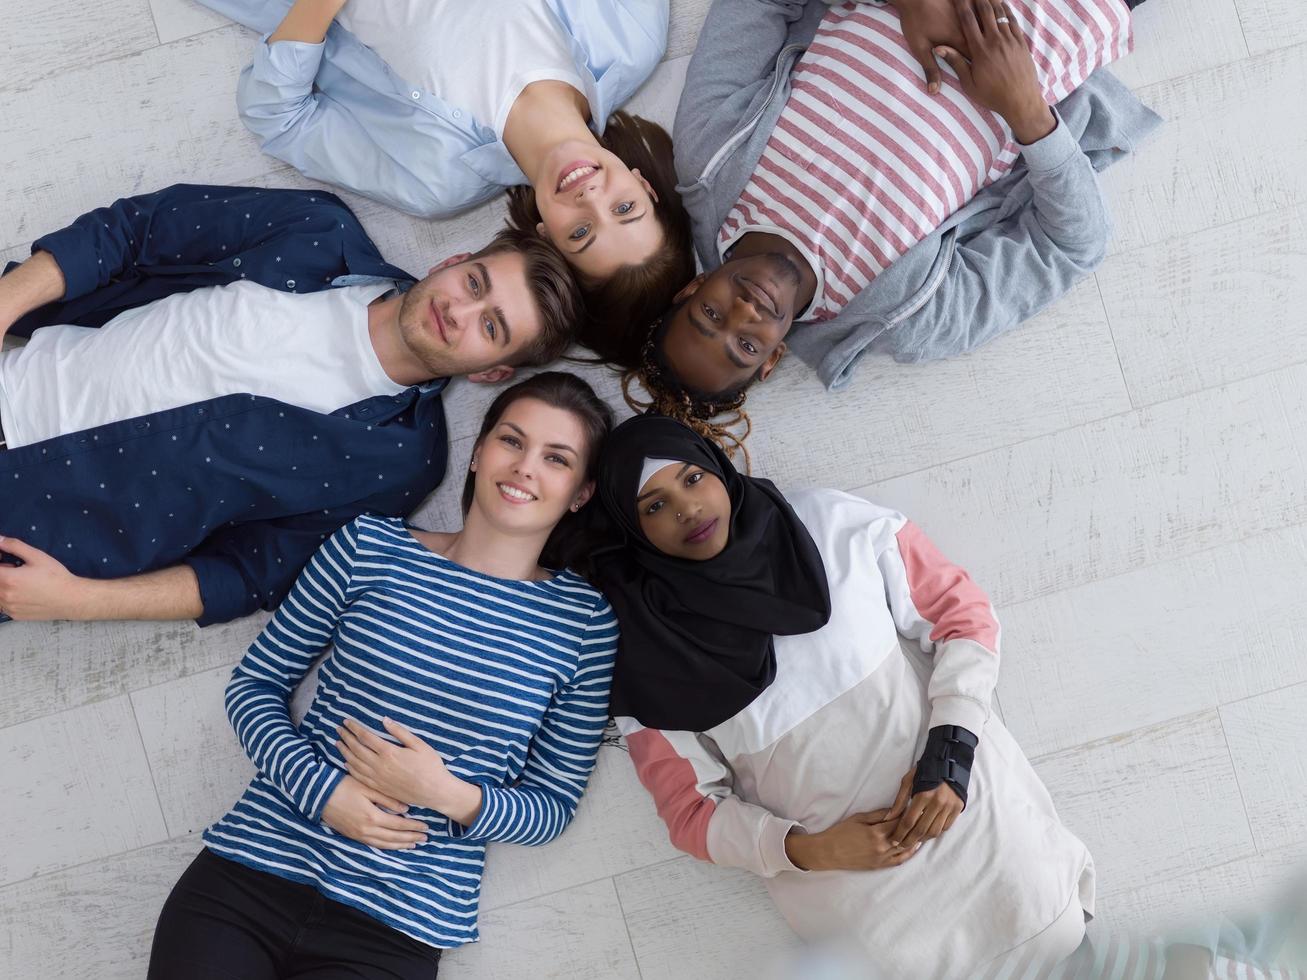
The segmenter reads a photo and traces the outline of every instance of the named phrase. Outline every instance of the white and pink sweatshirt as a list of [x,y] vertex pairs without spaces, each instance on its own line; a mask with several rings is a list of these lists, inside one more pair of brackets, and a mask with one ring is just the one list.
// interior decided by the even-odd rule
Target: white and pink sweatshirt
[[[831,593],[832,615],[825,627],[808,635],[775,637],[777,672],[773,684],[746,709],[706,733],[648,730],[629,716],[618,719],[640,779],[653,797],[675,847],[706,861],[750,870],[764,877],[775,902],[796,931],[806,938],[852,939],[884,975],[927,978],[970,975],[981,966],[1036,947],[1064,956],[1079,943],[1094,894],[1092,861],[1086,847],[1062,825],[1042,784],[1014,740],[990,709],[998,672],[999,626],[986,595],[902,515],[840,491],[815,490],[786,495],[822,553]],[[892,805],[901,778],[916,763],[931,726],[959,724],[979,736],[965,809],[952,828],[898,868],[870,871],[801,872],[786,857],[785,838],[791,831],[820,832],[850,815]],[[899,636],[914,640],[928,657],[900,648]]]

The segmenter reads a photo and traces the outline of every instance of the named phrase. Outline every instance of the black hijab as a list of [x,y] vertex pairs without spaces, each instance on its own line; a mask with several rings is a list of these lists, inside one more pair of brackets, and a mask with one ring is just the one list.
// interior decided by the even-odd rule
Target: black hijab
[[[772,482],[740,475],[722,450],[680,422],[658,415],[641,415],[620,424],[607,440],[598,479],[608,541],[593,555],[596,581],[615,609],[621,630],[611,709],[614,715],[630,715],[649,728],[703,732],[729,719],[757,698],[775,677],[774,636],[815,632],[830,616],[829,590],[820,553],[805,527]],[[670,557],[657,550],[640,530],[636,500],[646,458],[688,462],[717,476],[726,485],[732,505],[728,544],[718,556],[705,562]]]

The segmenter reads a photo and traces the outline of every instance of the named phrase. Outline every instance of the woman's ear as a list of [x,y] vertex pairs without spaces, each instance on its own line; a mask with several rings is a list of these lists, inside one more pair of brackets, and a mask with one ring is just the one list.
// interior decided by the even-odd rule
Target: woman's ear
[[632,168],[631,172],[640,182],[654,203],[659,203],[659,198],[656,191],[647,179],[645,179],[638,168]]
[[576,512],[588,502],[593,496],[596,486],[595,481],[587,481],[578,493],[570,508],[572,512]]
[[535,229],[538,236],[544,238],[548,239],[548,234],[545,222],[541,221],[536,224]]

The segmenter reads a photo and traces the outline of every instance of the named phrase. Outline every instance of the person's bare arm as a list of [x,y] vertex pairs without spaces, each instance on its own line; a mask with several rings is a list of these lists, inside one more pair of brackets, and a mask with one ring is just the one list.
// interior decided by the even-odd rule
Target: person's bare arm
[[285,40],[317,44],[322,42],[332,22],[345,4],[346,0],[297,0],[276,30],[268,38],[268,44]]
[[189,566],[182,565],[118,579],[93,579],[76,576],[53,557],[17,539],[0,537],[0,551],[23,561],[19,567],[0,563],[0,610],[15,620],[47,621],[53,620],[178,620],[198,618],[204,611],[197,577]]
[[67,289],[64,274],[52,255],[48,252],[38,251],[10,273],[0,278],[0,341],[4,338],[10,326],[26,314],[63,297]]

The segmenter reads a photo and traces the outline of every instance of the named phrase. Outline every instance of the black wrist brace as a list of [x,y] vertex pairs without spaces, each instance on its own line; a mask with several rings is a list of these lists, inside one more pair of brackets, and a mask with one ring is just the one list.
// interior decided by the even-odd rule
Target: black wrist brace
[[932,789],[944,782],[958,794],[965,806],[971,769],[978,740],[977,736],[961,726],[945,725],[930,729],[925,747],[917,766],[912,788],[913,795]]

